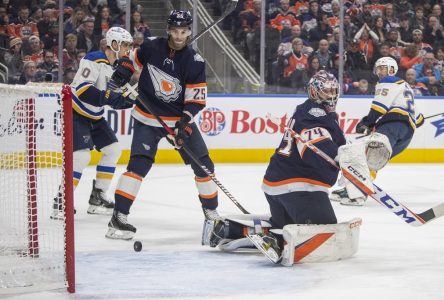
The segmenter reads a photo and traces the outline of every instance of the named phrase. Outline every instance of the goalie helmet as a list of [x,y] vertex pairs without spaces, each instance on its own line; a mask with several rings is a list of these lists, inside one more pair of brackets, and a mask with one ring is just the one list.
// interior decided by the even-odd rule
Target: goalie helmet
[[189,11],[179,10],[172,10],[167,21],[168,26],[168,30],[171,26],[178,27],[187,27],[191,28],[193,21],[191,14]]
[[339,94],[339,84],[337,80],[333,74],[327,72],[327,71],[322,70],[313,75],[308,84],[308,92],[309,98],[319,104],[323,105],[327,112],[335,111],[336,104],[338,100]]
[[396,60],[391,57],[381,57],[375,62],[374,69],[373,71],[375,75],[379,76],[378,73],[378,68],[383,66],[387,67],[387,75],[391,76],[395,76],[398,70],[398,66]]

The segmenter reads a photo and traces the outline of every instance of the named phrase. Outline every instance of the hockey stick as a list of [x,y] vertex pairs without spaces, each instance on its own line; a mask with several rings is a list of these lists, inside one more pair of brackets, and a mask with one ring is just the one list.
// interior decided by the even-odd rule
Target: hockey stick
[[212,28],[222,21],[222,20],[234,11],[237,6],[238,2],[238,0],[231,0],[227,5],[224,12],[221,17],[213,22],[203,29],[193,37],[189,40],[188,44],[192,43],[198,39]]
[[350,171],[339,167],[338,163],[327,154],[311,143],[304,140],[300,135],[290,128],[286,127],[279,123],[278,118],[275,118],[267,114],[267,118],[290,133],[292,137],[296,139],[336,168],[341,170],[344,176],[362,192],[376,200],[379,203],[387,208],[405,222],[413,226],[420,226],[425,224],[444,215],[444,203],[440,204],[420,213],[416,213],[411,210],[401,203],[398,202],[380,188],[373,183],[373,188],[374,192],[370,191],[353,176]]
[[442,115],[444,115],[444,111],[443,113],[436,114],[425,117],[424,116],[424,120],[435,117]]
[[[201,170],[205,172],[211,179],[239,209],[245,214],[250,214],[237,200],[222,184],[215,176],[200,160],[185,144],[180,150],[182,150],[199,166]],[[177,135],[174,132],[158,115],[154,114],[150,106],[139,94],[134,87],[129,84],[124,85],[137,99],[141,103],[145,109],[149,111],[167,132],[174,137]]]

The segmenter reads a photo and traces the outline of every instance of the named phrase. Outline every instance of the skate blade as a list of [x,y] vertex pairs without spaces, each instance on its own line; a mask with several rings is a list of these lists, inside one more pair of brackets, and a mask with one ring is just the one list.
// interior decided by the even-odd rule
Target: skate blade
[[105,215],[109,216],[113,214],[113,208],[107,208],[102,206],[90,205],[87,211],[88,214]]
[[54,210],[52,214],[50,215],[50,219],[55,220],[65,220],[65,218],[64,213],[58,210]]
[[278,264],[281,260],[282,258],[277,254],[275,250],[271,248],[267,249],[266,250],[263,246],[264,242],[262,238],[260,236],[256,235],[247,235],[247,237],[255,246],[260,252],[266,256],[269,260],[275,264]]
[[105,237],[112,239],[131,240],[133,237],[135,233],[130,231],[124,231],[113,228],[109,228],[107,234],[106,232]]

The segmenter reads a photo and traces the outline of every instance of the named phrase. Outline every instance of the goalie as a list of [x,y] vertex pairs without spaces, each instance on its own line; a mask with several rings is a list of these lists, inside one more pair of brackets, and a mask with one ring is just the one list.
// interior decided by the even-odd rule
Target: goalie
[[[306,144],[297,139],[287,130],[270,161],[263,180],[262,189],[269,204],[271,215],[269,219],[263,216],[247,215],[240,217],[228,217],[223,221],[205,222],[202,242],[213,247],[218,246],[226,251],[254,245],[272,261],[286,265],[304,261],[322,261],[335,260],[348,257],[356,252],[359,230],[360,220],[356,219],[346,223],[337,224],[337,219],[328,196],[328,189],[336,182],[339,171],[325,160],[306,147]],[[335,110],[339,93],[339,85],[334,76],[326,71],[320,71],[310,79],[308,89],[310,98],[297,107],[287,126],[295,132],[299,133],[304,140],[313,144],[331,157],[337,157],[338,148],[347,142],[339,125]],[[309,241],[314,241],[318,247],[313,246]]]
[[[370,135],[363,140],[366,150],[369,169],[375,172],[384,167],[389,159],[399,154],[407,148],[412,138],[416,128],[420,127],[424,122],[424,118],[422,114],[416,115],[414,99],[414,93],[409,84],[400,78],[395,76],[398,70],[398,66],[395,60],[390,57],[382,57],[376,61],[374,68],[374,73],[380,78],[375,90],[375,96],[368,114],[356,125],[356,132]],[[354,188],[349,189],[345,187],[332,191],[331,200],[335,201],[339,201],[344,205],[348,205],[363,206],[367,197],[360,193],[353,193]],[[346,183],[346,179],[340,178],[339,185]]]

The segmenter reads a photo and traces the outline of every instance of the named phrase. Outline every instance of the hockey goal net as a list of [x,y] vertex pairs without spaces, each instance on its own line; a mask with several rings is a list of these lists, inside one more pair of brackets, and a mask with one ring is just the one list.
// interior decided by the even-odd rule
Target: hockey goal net
[[[74,238],[72,188],[72,130],[71,97],[69,86],[58,84],[37,84],[22,86],[0,84],[0,294],[8,294],[62,288],[67,287],[69,292],[74,292]],[[52,217],[54,207],[61,210],[57,219]],[[58,204],[54,205],[55,198]]]

